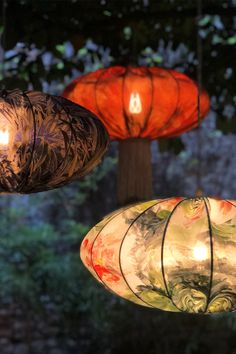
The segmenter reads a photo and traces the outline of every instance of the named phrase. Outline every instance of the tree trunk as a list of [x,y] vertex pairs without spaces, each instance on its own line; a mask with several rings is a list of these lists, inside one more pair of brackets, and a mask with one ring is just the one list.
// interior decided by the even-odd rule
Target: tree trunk
[[124,140],[119,142],[119,154],[118,187],[118,204],[121,206],[131,203],[135,202],[148,200],[152,198],[152,174],[151,155],[150,140],[138,138],[132,139]]

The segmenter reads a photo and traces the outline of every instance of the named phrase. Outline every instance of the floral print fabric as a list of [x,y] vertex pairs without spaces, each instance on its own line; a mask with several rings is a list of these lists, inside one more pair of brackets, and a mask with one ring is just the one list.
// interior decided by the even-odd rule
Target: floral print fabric
[[81,258],[85,265],[93,275],[111,291],[122,297],[141,305],[169,311],[207,314],[218,312],[230,312],[236,310],[236,277],[235,273],[236,265],[236,202],[209,198],[169,198],[171,199],[156,200],[126,207],[108,216],[88,233],[81,245]]

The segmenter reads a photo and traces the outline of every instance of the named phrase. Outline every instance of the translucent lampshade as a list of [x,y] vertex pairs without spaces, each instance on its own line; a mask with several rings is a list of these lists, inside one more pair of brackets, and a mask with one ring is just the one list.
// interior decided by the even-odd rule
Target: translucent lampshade
[[[174,70],[169,70],[158,67],[132,67],[112,66],[114,67],[100,69],[95,71],[78,77],[70,84],[65,89],[63,96],[76,103],[80,104],[90,110],[98,116],[104,124],[111,138],[115,140],[124,140],[132,138],[143,138],[152,140],[164,137],[168,137],[177,136],[198,126],[199,113],[202,120],[209,111],[210,103],[209,97],[206,91],[198,92],[198,88],[196,83],[186,75]],[[198,94],[200,94],[200,111],[198,114]]]
[[29,193],[43,191],[59,187],[87,174],[99,163],[106,150],[108,142],[108,135],[104,127],[94,114],[82,107],[69,101],[64,98],[33,91],[25,92],[18,90],[9,91],[3,90],[0,94],[0,192]]
[[209,198],[200,198],[188,199],[180,197],[156,200],[125,207],[107,216],[88,233],[81,245],[81,257],[84,264],[97,280],[103,284],[114,293],[137,304],[168,311],[206,314],[210,313],[235,311],[236,305],[236,201],[220,200]]
[[76,103],[80,104],[90,110],[99,117],[105,126],[111,139],[119,141],[117,192],[119,206],[135,202],[149,200],[152,196],[152,178],[151,149],[150,142],[155,139],[178,136],[196,127],[202,119],[206,117],[210,107],[210,100],[206,90],[200,90],[196,82],[186,75],[175,70],[170,70],[159,67],[132,67],[113,66],[109,68],[103,68],[80,76],[73,81],[65,88],[63,96]]

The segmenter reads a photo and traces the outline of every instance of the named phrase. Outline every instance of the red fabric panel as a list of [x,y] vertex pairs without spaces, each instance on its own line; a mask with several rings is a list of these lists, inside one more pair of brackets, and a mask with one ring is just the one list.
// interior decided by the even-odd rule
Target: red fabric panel
[[[198,89],[196,83],[184,74],[173,70],[168,70],[156,67],[149,68],[143,67],[126,67],[117,66],[106,69],[100,69],[96,71],[82,76],[74,80],[64,91],[63,96],[81,105],[95,113],[102,121],[106,127],[110,135],[111,139],[123,140],[123,139],[140,137],[152,139],[175,136],[179,135],[197,126],[198,122]],[[209,98],[206,92],[203,91],[200,98],[200,102],[201,120],[207,113],[210,106]]]

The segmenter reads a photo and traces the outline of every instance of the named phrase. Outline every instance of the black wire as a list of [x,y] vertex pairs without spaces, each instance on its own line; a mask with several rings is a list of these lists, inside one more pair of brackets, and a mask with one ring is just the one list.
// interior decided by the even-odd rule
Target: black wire
[[208,205],[208,198],[206,201],[204,197],[203,200],[205,205],[208,223],[209,230],[210,244],[210,275],[209,288],[208,292],[206,305],[204,313],[207,313],[208,308],[211,301],[211,297],[213,284],[214,263],[214,259],[213,244],[214,246],[213,237],[213,233],[210,215],[210,211]]
[[6,37],[6,28],[7,18],[6,14],[7,6],[7,0],[3,0],[2,5],[2,18],[3,32],[1,36],[1,48],[2,52],[1,61],[1,73],[2,79],[1,86],[3,90],[5,87],[4,78],[5,80],[5,55]]
[[197,130],[197,173],[196,177],[197,181],[196,195],[198,196],[202,196],[203,192],[202,191],[202,163],[201,159],[202,153],[202,148],[201,125],[201,102],[202,80],[202,40],[200,34],[200,29],[199,22],[202,16],[202,0],[198,0],[197,3],[197,125],[198,123]]
[[197,73],[198,93],[197,103],[198,119],[198,127],[200,126],[201,122],[200,98],[202,89],[202,40],[200,34],[199,26],[199,22],[202,16],[202,0],[198,0],[197,5],[197,59],[198,63],[197,68]]

